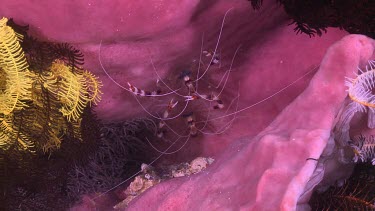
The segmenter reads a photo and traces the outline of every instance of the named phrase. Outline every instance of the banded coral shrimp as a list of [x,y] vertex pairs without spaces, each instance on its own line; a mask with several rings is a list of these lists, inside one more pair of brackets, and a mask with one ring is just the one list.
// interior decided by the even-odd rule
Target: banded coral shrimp
[[[169,99],[165,101],[170,103],[165,106],[165,110],[162,117],[158,114],[154,114],[144,107],[141,101],[143,99],[135,97],[135,99],[141,108],[150,116],[155,119],[160,121],[158,129],[163,129],[165,121],[177,119],[181,116],[186,116],[185,112],[189,105],[198,101],[206,101],[212,103],[213,109],[224,109],[224,103],[220,96],[225,88],[233,63],[239,49],[238,47],[234,55],[230,66],[223,76],[219,84],[215,88],[217,89],[222,86],[217,95],[212,92],[210,93],[201,93],[198,91],[200,83],[212,66],[218,64],[219,59],[218,48],[226,17],[228,13],[233,9],[231,7],[225,14],[221,26],[217,42],[211,57],[209,57],[207,51],[203,49],[203,36],[202,39],[201,50],[195,79],[191,70],[183,70],[178,77],[184,84],[187,90],[182,90],[184,87],[173,88],[165,82],[159,74],[150,55],[150,62],[151,63],[157,78],[158,83],[164,85],[168,92],[161,93],[160,90],[148,91],[139,88],[128,81],[128,88],[120,84],[111,77],[104,67],[100,58],[99,61],[105,73],[111,81],[121,88],[129,92],[134,96],[147,97],[154,99],[164,97],[169,97]],[[188,126],[191,130],[195,129],[194,122],[187,122]],[[206,53],[203,55],[209,59],[204,62],[202,59],[202,54]],[[181,108],[177,113],[172,115],[173,111],[178,110],[179,105]],[[200,70],[203,65],[204,67],[204,72],[200,75]],[[161,131],[158,131],[159,136],[162,136]],[[192,115],[186,119],[192,118],[194,119],[193,115]],[[181,98],[178,100],[173,100],[177,97]],[[203,63],[207,62],[207,66]],[[101,53],[99,50],[99,57]]]
[[[311,70],[285,87],[260,101],[244,108],[239,109],[239,97],[234,97],[234,99],[223,99],[225,107],[227,108],[231,106],[236,107],[235,109],[219,112],[211,107],[216,98],[207,96],[212,94],[209,92],[203,92],[208,89],[207,86],[204,82],[205,77],[203,75],[208,75],[213,70],[215,66],[211,66],[203,71],[202,75],[196,74],[191,71],[180,75],[184,76],[186,75],[190,76],[181,81],[182,86],[173,86],[168,84],[168,82],[161,77],[154,77],[160,83],[164,83],[168,85],[163,86],[165,95],[163,96],[148,96],[145,94],[144,98],[136,97],[147,91],[135,91],[143,88],[132,89],[126,88],[131,94],[136,94],[135,99],[146,113],[151,114],[151,116],[158,120],[171,121],[184,121],[180,117],[185,114],[187,114],[185,119],[186,123],[185,127],[185,131],[177,129],[175,129],[173,124],[168,122],[160,128],[166,128],[169,134],[175,135],[175,137],[168,147],[163,149],[156,148],[160,154],[153,162],[149,163],[149,165],[153,165],[160,157],[166,154],[179,152],[188,142],[193,140],[192,134],[190,134],[192,128],[195,128],[199,123],[199,130],[198,134],[202,136],[204,131],[204,135],[224,133],[226,129],[230,127],[230,123],[226,127],[224,126],[218,130],[208,131],[205,130],[210,122],[214,122],[220,119],[229,118],[234,120],[239,113],[249,109],[266,101],[281,93],[311,73],[316,69]],[[168,99],[164,100],[165,108],[158,113],[150,112],[147,108],[143,106],[141,100],[146,99],[146,97],[150,97],[147,99],[153,99],[167,97]],[[204,104],[209,104],[203,112],[207,114],[202,118],[195,116],[196,119],[191,118],[187,109],[192,105],[197,103]],[[223,87],[232,71],[229,69],[222,77],[222,81],[211,86],[213,87]],[[204,62],[204,59],[200,59],[196,66],[201,66],[201,61],[208,66],[212,62]],[[108,192],[123,184],[132,178],[130,178],[125,180],[120,184],[107,191]],[[182,144],[177,146],[176,144],[183,140]],[[132,176],[134,177],[142,172],[140,171]],[[168,111],[168,115],[163,115],[167,109]],[[200,57],[204,57],[202,55],[203,51],[201,49]],[[225,66],[225,61],[222,61],[222,66]],[[156,62],[153,66],[159,66]],[[155,74],[157,74],[158,70],[154,70]],[[135,87],[138,85],[130,83]],[[177,100],[177,98],[181,98],[184,100]],[[193,95],[193,91],[198,94]],[[194,114],[198,111],[193,110]],[[226,66],[232,66],[233,62],[231,64]],[[149,141],[153,143],[154,139]],[[222,93],[222,91],[218,91],[218,93]],[[168,108],[172,108],[172,110],[168,110]],[[151,63],[154,63],[151,58]],[[176,147],[175,150],[171,148]],[[235,55],[232,60],[234,61]],[[196,71],[199,72],[200,68]]]

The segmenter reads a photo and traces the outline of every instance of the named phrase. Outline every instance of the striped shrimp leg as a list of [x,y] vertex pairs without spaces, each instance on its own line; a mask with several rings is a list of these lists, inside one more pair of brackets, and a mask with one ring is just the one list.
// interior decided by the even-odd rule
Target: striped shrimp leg
[[182,116],[185,118],[190,131],[190,136],[192,137],[196,137],[198,133],[198,130],[195,123],[195,118],[193,112],[191,112]]
[[224,108],[224,104],[222,100],[221,99],[220,100],[218,96],[211,94],[209,95],[200,95],[200,97],[205,99],[209,101],[214,101],[216,103],[213,107],[213,109],[222,109]]
[[215,95],[207,95],[195,93],[194,94],[186,96],[184,97],[186,98],[185,101],[191,101],[200,99],[204,99],[208,101],[213,101],[217,103],[213,106],[213,109],[222,109],[224,108],[224,104],[222,100],[220,99]]
[[[175,107],[178,103],[178,101],[174,102],[173,98],[169,103],[166,109],[163,114],[163,119],[164,119],[168,118],[170,113]],[[165,130],[162,130],[165,125],[165,121],[164,120],[160,120],[160,121],[158,125],[158,129],[157,136],[158,138],[162,138],[164,136]]]
[[158,90],[150,92],[151,91],[146,91],[142,89],[140,89],[134,86],[128,82],[127,83],[131,92],[136,95],[144,97],[146,96],[147,97],[151,97],[159,95],[161,92],[162,91],[158,89]]
[[211,60],[210,66],[213,65],[219,64],[220,60],[219,54],[217,53],[212,52],[214,51],[208,50],[204,50],[202,53],[207,57],[212,57],[212,62]]
[[186,76],[184,77],[185,85],[188,89],[190,93],[194,93],[196,92],[195,88],[193,84],[193,82],[189,76]]

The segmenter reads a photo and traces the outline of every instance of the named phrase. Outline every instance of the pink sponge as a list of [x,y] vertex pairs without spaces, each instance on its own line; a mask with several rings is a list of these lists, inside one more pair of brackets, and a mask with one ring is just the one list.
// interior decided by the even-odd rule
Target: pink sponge
[[344,81],[345,77],[351,77],[357,66],[371,57],[375,48],[373,40],[361,35],[350,35],[333,45],[327,52],[322,62],[319,70],[311,81],[309,86],[288,106],[279,115],[266,129],[254,138],[241,140],[234,143],[218,157],[215,163],[204,172],[193,176],[172,180],[158,185],[145,193],[130,206],[129,210],[145,210],[149,209],[160,210],[196,210],[201,209],[205,210],[226,209],[259,210],[296,210],[298,199],[303,192],[306,185],[316,166],[316,162],[305,160],[309,158],[318,158],[327,144],[338,108],[346,96]]

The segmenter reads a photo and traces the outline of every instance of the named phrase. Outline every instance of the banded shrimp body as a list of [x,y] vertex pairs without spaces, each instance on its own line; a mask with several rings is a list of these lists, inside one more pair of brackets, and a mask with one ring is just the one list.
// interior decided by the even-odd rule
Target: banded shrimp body
[[[242,95],[249,91],[241,89],[242,80],[236,63],[244,50],[240,43],[226,52],[225,39],[231,36],[225,33],[226,22],[235,10],[229,9],[221,17],[219,27],[213,32],[200,33],[199,45],[195,49],[195,56],[190,59],[175,58],[177,64],[172,68],[162,68],[165,66],[170,67],[159,60],[157,55],[150,50],[149,54],[144,57],[147,68],[147,83],[138,83],[140,79],[136,80],[127,79],[124,83],[119,83],[106,66],[107,62],[102,58],[103,52],[99,51],[99,59],[103,69],[112,82],[126,91],[129,100],[133,101],[142,115],[155,120],[155,136],[145,140],[158,155],[149,165],[153,165],[162,157],[168,155],[178,155],[183,154],[192,157],[206,153],[199,146],[205,145],[204,141],[219,142],[227,135],[232,136],[231,128],[237,119],[251,119],[250,114],[245,114],[245,112],[263,103],[267,104],[269,100],[277,96],[297,83],[310,77],[317,68],[311,68],[284,85],[272,90],[266,95],[260,96],[249,103],[242,102]],[[126,183],[141,172],[141,170],[131,177],[127,178],[121,183],[107,191],[111,191]],[[141,80],[146,80],[145,75]],[[206,36],[211,34],[216,36]]]

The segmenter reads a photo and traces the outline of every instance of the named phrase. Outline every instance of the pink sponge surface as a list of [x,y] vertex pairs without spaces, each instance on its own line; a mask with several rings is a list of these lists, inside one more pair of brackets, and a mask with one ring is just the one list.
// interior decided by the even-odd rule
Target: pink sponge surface
[[[157,77],[150,63],[151,56],[161,77],[176,80],[183,67],[199,57],[202,35],[204,31],[204,46],[213,49],[216,43],[222,19],[227,10],[234,8],[228,13],[220,43],[223,63],[229,64],[237,47],[242,45],[233,65],[233,70],[222,98],[227,104],[240,93],[239,109],[245,108],[273,94],[303,75],[316,66],[318,70],[303,78],[283,92],[237,114],[237,119],[226,133],[212,136],[200,135],[189,142],[183,150],[167,158],[179,160],[189,160],[197,156],[212,156],[216,161],[204,171],[196,175],[167,181],[150,189],[130,204],[129,210],[294,210],[307,182],[315,169],[316,163],[306,158],[319,158],[330,136],[334,118],[346,95],[344,77],[354,77],[353,71],[373,56],[374,41],[362,35],[349,35],[336,29],[330,29],[321,37],[310,38],[306,35],[296,35],[286,14],[275,1],[267,0],[260,11],[253,11],[248,1],[236,0],[200,1],[193,0],[105,1],[80,0],[76,1],[43,1],[36,3],[31,0],[4,0],[0,9],[0,15],[13,18],[18,23],[30,24],[30,33],[39,38],[50,41],[73,43],[85,53],[85,67],[100,77],[104,84],[104,98],[97,108],[98,116],[106,121],[111,121],[147,115],[131,94],[121,89],[104,74],[98,60],[99,44],[102,40],[101,59],[108,72],[123,86],[129,81],[145,89],[153,89]],[[208,75],[216,85],[225,71],[210,71]],[[157,110],[152,101],[144,101],[145,108],[152,112]],[[218,127],[222,122],[218,121],[211,124]],[[186,126],[181,122],[181,128]],[[229,112],[236,110],[232,107]]]

